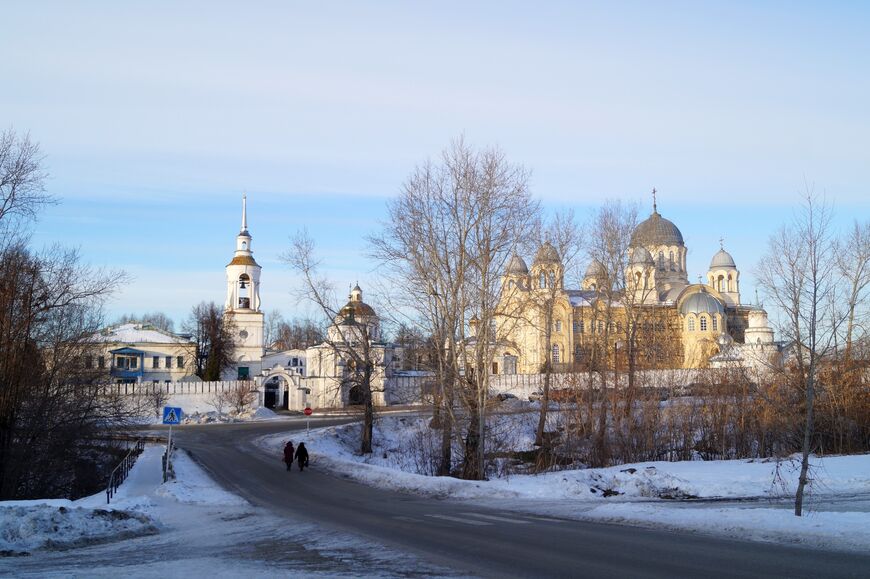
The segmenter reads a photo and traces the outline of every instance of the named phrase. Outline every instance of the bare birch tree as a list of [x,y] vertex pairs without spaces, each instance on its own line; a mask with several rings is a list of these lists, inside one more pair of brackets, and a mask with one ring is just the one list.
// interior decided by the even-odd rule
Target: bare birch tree
[[[389,218],[383,233],[371,239],[373,252],[414,298],[420,310],[421,322],[436,343],[435,364],[440,393],[437,402],[442,430],[442,459],[438,474],[449,474],[451,462],[451,445],[456,416],[453,403],[461,403],[465,420],[462,478],[481,479],[485,477],[486,407],[489,373],[499,336],[494,324],[499,298],[499,280],[511,251],[528,233],[539,208],[528,192],[528,173],[523,167],[509,163],[499,149],[476,150],[459,138],[441,154],[440,163],[428,162],[416,168],[405,183],[399,197],[388,204]],[[472,337],[465,333],[472,316],[479,319],[477,335]]]
[[831,319],[827,307],[836,289],[836,271],[835,246],[832,230],[832,209],[825,199],[817,196],[808,188],[801,207],[795,214],[791,223],[781,228],[768,242],[768,250],[758,268],[759,282],[765,294],[782,316],[780,335],[794,345],[795,382],[800,384],[804,397],[801,466],[795,498],[795,516],[802,516],[804,492],[809,479],[809,457],[814,448],[814,404],[822,359],[831,352],[841,319]]
[[[547,280],[546,286],[530,294],[536,303],[530,304],[537,309],[537,319],[539,323],[539,331],[543,331],[543,340],[542,351],[544,359],[541,368],[543,383],[538,424],[536,429],[535,444],[546,454],[550,449],[545,447],[544,433],[549,409],[551,380],[554,369],[553,362],[552,340],[554,328],[554,315],[558,297],[563,295],[565,282],[564,274],[575,269],[577,258],[581,250],[581,238],[580,229],[571,210],[557,213],[546,225],[536,228],[540,233],[540,244],[548,243],[556,250],[561,263],[562,279]],[[562,354],[567,357],[573,356],[569,351]]]

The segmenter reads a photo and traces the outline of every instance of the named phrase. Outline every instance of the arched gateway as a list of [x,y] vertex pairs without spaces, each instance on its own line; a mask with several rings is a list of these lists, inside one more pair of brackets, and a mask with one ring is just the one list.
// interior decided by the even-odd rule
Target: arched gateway
[[302,386],[300,375],[293,373],[279,365],[263,371],[263,375],[259,378],[262,395],[263,405],[271,409],[284,409],[302,411],[306,406],[310,390]]

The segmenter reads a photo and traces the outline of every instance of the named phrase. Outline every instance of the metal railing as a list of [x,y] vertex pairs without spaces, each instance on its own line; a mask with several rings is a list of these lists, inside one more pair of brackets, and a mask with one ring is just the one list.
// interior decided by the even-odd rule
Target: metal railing
[[106,490],[107,500],[108,505],[120,486],[128,475],[139,455],[144,450],[145,440],[142,438],[138,438],[134,445],[111,473]]

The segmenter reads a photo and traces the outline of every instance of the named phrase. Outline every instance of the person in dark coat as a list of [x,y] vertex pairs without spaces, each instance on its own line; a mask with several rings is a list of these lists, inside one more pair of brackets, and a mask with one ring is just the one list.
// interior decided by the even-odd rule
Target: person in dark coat
[[285,455],[283,459],[286,464],[287,470],[290,471],[294,458],[294,447],[292,441],[288,441],[284,448],[283,454]]
[[305,447],[304,442],[300,442],[296,450],[295,456],[300,470],[301,472],[305,466],[308,466],[309,457],[307,449]]

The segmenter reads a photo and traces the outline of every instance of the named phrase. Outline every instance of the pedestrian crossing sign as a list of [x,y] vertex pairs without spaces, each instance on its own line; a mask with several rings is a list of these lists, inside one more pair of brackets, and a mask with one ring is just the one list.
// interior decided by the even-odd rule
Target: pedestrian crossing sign
[[170,407],[166,406],[168,407],[164,407],[163,416],[163,424],[174,425],[179,425],[182,417],[182,409],[179,407]]

